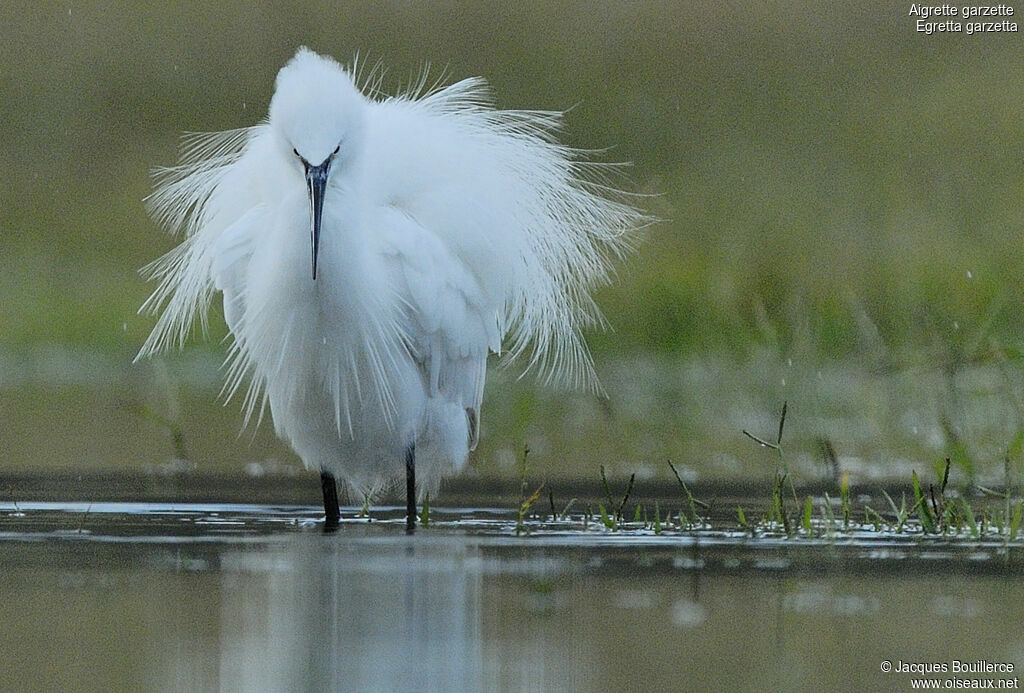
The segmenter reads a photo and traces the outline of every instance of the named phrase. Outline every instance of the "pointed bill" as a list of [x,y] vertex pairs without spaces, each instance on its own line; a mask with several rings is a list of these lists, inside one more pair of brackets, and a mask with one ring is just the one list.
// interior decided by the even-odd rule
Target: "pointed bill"
[[319,166],[306,165],[306,180],[309,193],[311,213],[312,277],[315,281],[317,274],[317,264],[325,194],[331,160],[329,157]]

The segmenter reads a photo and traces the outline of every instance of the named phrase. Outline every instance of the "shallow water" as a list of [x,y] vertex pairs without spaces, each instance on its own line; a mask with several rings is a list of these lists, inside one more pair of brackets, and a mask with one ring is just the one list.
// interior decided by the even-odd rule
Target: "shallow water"
[[515,514],[499,509],[435,509],[432,525],[407,537],[398,508],[376,508],[370,522],[348,507],[340,531],[325,536],[316,506],[109,502],[105,503],[26,502],[0,504],[0,649],[4,654],[0,690],[354,690],[908,690],[912,674],[880,672],[882,662],[941,662],[985,660],[1024,666],[1024,547],[1001,540],[933,539],[863,530],[816,540],[755,536],[728,529],[675,532],[611,532],[594,524],[531,522],[529,536],[515,537]]

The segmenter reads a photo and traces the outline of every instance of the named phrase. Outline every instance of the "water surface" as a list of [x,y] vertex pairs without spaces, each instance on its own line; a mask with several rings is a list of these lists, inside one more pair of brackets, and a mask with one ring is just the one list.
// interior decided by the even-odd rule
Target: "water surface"
[[0,503],[0,647],[5,659],[0,688],[7,690],[281,690],[810,690],[907,690],[911,675],[880,672],[881,662],[983,660],[1024,664],[1022,547],[993,540],[939,539],[863,531],[814,540],[751,535],[731,529],[611,532],[595,524],[531,522],[529,536],[515,537],[515,514],[503,509],[436,509],[433,525],[407,537],[398,508],[376,508],[373,521],[357,518],[358,508],[347,508],[341,530],[325,536],[316,506],[146,502],[71,503],[41,502]]

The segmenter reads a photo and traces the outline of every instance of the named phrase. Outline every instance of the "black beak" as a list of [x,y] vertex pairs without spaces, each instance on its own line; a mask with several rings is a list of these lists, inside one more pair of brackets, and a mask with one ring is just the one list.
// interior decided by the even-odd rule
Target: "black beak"
[[305,175],[309,193],[311,213],[312,276],[314,281],[317,277],[317,263],[324,199],[331,161],[330,157],[318,166],[305,165]]

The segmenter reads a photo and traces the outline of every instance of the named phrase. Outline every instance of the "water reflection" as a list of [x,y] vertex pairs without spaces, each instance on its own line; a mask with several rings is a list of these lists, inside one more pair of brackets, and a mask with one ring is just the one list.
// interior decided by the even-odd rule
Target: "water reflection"
[[459,541],[422,538],[353,542],[337,536],[291,542],[260,550],[227,551],[221,559],[220,656],[218,670],[219,689],[245,691],[354,690],[480,690],[482,683],[481,609],[484,564],[476,547]]
[[[588,640],[567,638],[563,618],[575,615],[572,599],[585,598],[558,561],[539,559],[517,567],[485,558],[480,544],[461,536],[351,540],[336,536],[226,552],[221,559],[220,643],[216,686],[219,690],[448,691],[507,690],[590,690],[592,682],[589,672],[595,671]],[[523,582],[511,596],[495,583],[485,588],[485,575],[498,582],[510,567]]]
[[910,685],[907,676],[879,672],[879,662],[983,659],[1024,664],[1020,624],[1024,619],[1019,551],[1001,558],[996,547],[945,541],[943,552],[907,537],[898,550],[876,551],[901,540],[883,535],[834,544],[756,539],[732,534],[666,537],[554,532],[518,539],[479,528],[432,528],[412,538],[385,522],[347,524],[335,535],[323,536],[302,509],[137,506],[94,504],[88,517],[78,505],[27,504],[0,508],[0,630],[0,690],[322,691],[753,690],[886,690]]

